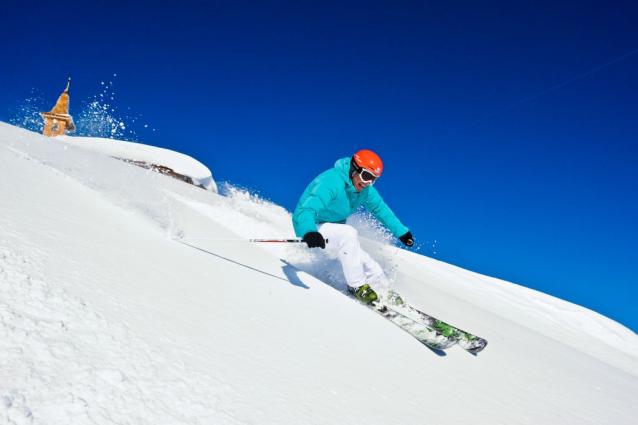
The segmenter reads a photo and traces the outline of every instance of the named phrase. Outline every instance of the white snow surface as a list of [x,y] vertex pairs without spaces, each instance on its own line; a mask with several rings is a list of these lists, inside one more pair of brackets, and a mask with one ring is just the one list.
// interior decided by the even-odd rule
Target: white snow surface
[[235,187],[225,197],[112,158],[108,152],[91,150],[0,122],[0,423],[22,424],[635,424],[638,412],[638,338],[631,330],[594,312],[547,295],[377,242],[381,235],[375,223],[365,219],[354,220],[370,253],[386,268],[394,286],[413,306],[489,340],[487,348],[476,357],[455,346],[442,353],[435,353],[386,320],[343,295],[344,283],[338,260],[324,253],[294,245],[276,246],[205,240],[187,240],[195,249],[171,239],[176,236],[218,238],[285,238],[293,235],[288,211]]
[[177,173],[191,178],[195,185],[200,185],[211,191],[217,192],[217,186],[212,177],[211,171],[203,164],[191,157],[175,151],[144,144],[97,137],[76,137],[65,135],[55,137],[69,144],[91,150],[109,156],[122,159],[138,161],[143,161],[150,164],[161,165],[170,168]]

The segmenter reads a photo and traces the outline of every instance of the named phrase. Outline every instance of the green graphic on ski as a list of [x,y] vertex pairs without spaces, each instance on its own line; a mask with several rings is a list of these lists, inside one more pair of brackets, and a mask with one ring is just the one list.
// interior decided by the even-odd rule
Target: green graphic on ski
[[403,307],[398,307],[388,306],[387,308],[405,316],[405,313],[400,312],[399,309],[407,309],[418,316],[420,322],[438,334],[456,341],[459,346],[470,353],[477,353],[483,350],[487,345],[487,341],[484,339],[452,326],[421,311],[407,305]]
[[408,333],[420,342],[431,348],[439,350],[444,350],[458,343],[458,340],[443,335],[423,324],[407,316],[400,312],[388,308],[384,305],[378,302],[373,302],[370,304],[364,304],[349,294],[348,296],[369,308],[387,319],[394,324]]

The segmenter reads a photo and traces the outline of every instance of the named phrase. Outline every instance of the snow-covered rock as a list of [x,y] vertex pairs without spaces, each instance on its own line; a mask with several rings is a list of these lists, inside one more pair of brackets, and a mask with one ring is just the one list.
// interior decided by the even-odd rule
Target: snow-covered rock
[[69,144],[94,151],[109,156],[172,176],[208,190],[217,193],[217,186],[209,169],[201,163],[193,158],[184,154],[166,149],[143,144],[104,138],[88,137],[74,137],[66,135],[55,137]]

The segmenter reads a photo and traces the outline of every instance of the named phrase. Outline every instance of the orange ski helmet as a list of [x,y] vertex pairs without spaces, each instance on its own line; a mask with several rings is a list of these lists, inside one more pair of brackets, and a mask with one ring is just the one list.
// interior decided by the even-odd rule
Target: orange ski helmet
[[379,156],[373,152],[369,150],[360,150],[352,156],[351,167],[351,178],[355,172],[359,172],[363,170],[367,170],[373,175],[375,179],[381,176],[383,169],[383,164]]

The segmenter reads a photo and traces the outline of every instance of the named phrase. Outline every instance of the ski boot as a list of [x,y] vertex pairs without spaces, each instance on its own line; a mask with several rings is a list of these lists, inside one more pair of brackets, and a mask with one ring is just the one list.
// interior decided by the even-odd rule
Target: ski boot
[[358,299],[366,304],[370,304],[379,298],[378,297],[375,291],[367,283],[358,288],[348,287],[348,291],[352,294]]

